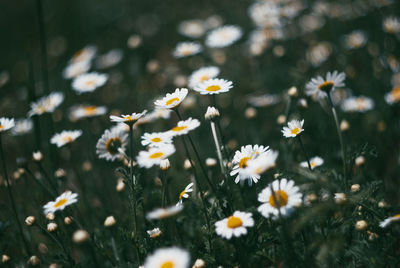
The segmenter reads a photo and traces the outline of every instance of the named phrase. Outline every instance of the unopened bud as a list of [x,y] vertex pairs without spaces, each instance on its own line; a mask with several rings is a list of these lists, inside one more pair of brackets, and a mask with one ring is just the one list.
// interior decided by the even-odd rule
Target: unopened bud
[[105,227],[110,227],[115,225],[116,223],[116,218],[115,220],[114,216],[109,216],[105,219],[104,224]]
[[190,169],[192,167],[191,164],[190,160],[188,159],[187,158],[184,162],[184,169]]
[[58,226],[55,222],[51,222],[47,224],[47,231],[52,232],[57,230]]
[[350,127],[350,125],[348,121],[344,120],[342,120],[340,124],[340,130],[343,132],[349,129]]
[[250,107],[246,109],[245,112],[245,116],[248,120],[249,119],[253,118],[257,116],[257,110],[255,108],[251,107]]
[[7,255],[3,254],[2,257],[2,262],[5,263],[9,261],[10,259],[11,258]]
[[54,220],[55,218],[55,214],[51,213],[47,213],[49,214],[46,214],[46,219],[50,221]]
[[67,216],[67,217],[64,218],[64,224],[69,225],[72,223],[72,218]]
[[123,191],[125,187],[125,183],[124,183],[123,179],[118,179],[117,185],[116,186],[116,190],[117,192],[121,192]]
[[345,194],[343,193],[335,193],[335,194],[334,198],[336,203],[339,204],[344,204],[347,200],[347,198]]
[[216,166],[217,162],[217,160],[213,158],[208,158],[205,160],[206,166],[210,167],[215,166]]
[[298,95],[298,91],[296,87],[292,86],[294,87],[291,87],[288,91],[288,95],[292,97],[296,97]]
[[161,159],[160,165],[160,169],[164,171],[168,170],[170,167],[170,161],[167,159],[163,159],[162,161]]
[[64,169],[60,168],[61,169],[57,169],[55,172],[55,176],[58,178],[65,177],[66,175],[66,171]]
[[358,184],[354,184],[352,185],[351,186],[351,192],[358,192],[360,189],[360,185]]
[[155,228],[151,230],[148,230],[147,232],[150,238],[155,238],[159,237],[162,233],[162,232],[159,228]]
[[34,255],[30,257],[28,261],[28,265],[29,264],[33,266],[39,265],[40,261],[38,257]]
[[208,120],[213,120],[218,117],[220,116],[220,114],[218,110],[214,107],[210,107],[210,105],[207,109],[206,113],[205,114],[205,119]]
[[286,123],[286,116],[284,115],[279,115],[277,118],[277,123],[282,125]]
[[78,244],[82,243],[88,240],[90,236],[88,232],[85,230],[78,230],[74,232],[73,237],[73,241]]
[[35,151],[37,152],[33,152],[33,160],[37,162],[39,162],[43,160],[43,154],[39,151]]
[[308,103],[306,99],[302,98],[298,100],[298,106],[304,109],[307,109],[308,107]]
[[201,268],[205,267],[205,261],[201,259],[197,259],[192,267],[193,268]]
[[383,200],[378,203],[378,207],[382,208],[387,206],[387,203]]
[[357,221],[355,225],[355,228],[360,231],[364,230],[366,229],[368,225],[366,221],[364,220],[359,220],[361,221]]
[[358,156],[355,160],[355,162],[356,166],[360,166],[364,164],[365,162],[365,157],[363,156]]
[[25,220],[26,225],[29,226],[33,225],[35,222],[35,217],[33,216],[28,216]]

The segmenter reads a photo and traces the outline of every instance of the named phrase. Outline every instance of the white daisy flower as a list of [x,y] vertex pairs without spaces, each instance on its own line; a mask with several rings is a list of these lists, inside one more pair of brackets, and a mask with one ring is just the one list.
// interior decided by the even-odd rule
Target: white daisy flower
[[190,263],[190,254],[185,250],[175,247],[168,248],[164,248],[158,249],[151,255],[147,256],[144,264],[144,268],[188,268]]
[[220,72],[220,70],[218,67],[214,66],[210,66],[208,67],[203,67],[193,72],[190,76],[188,81],[188,86],[193,89],[195,86],[207,80],[214,78],[218,76]]
[[83,118],[87,118],[96,116],[103,115],[107,112],[107,108],[104,106],[84,105],[80,105],[76,106],[70,107],[69,118],[72,121],[76,121]]
[[229,217],[215,223],[216,231],[216,233],[222,237],[227,239],[231,239],[233,237],[231,236],[239,237],[248,233],[246,227],[253,227],[254,225],[254,221],[252,217],[252,213],[248,213],[239,211],[235,211],[232,216]]
[[91,72],[93,73],[88,73],[82,74],[75,78],[72,83],[72,87],[78,94],[83,93],[91,92],[95,90],[95,89],[104,85],[108,79],[108,75],[106,74],[102,74],[95,72]]
[[288,122],[288,127],[283,127],[283,128],[282,132],[284,137],[289,138],[295,137],[305,130],[303,128],[304,120],[300,121],[296,120],[291,120],[293,121]]
[[29,118],[27,119],[20,119],[15,122],[15,126],[11,129],[12,134],[16,136],[26,134],[30,132],[33,128],[33,121]]
[[219,94],[224,92],[228,92],[233,86],[231,81],[220,79],[214,78],[216,79],[210,79],[198,84],[193,89],[203,95],[214,94]]
[[164,144],[163,146],[150,148],[148,151],[140,151],[137,157],[137,162],[140,167],[149,168],[150,168],[154,165],[160,165],[161,161],[167,158],[175,152],[175,147],[171,144]]
[[128,138],[128,134],[123,132],[118,129],[112,129],[110,130],[106,130],[98,141],[96,147],[96,153],[101,160],[103,158],[109,161],[114,161],[117,159],[121,159],[125,156],[120,152],[121,149],[124,153]]
[[[316,156],[314,157],[313,157],[309,160],[310,162],[311,169],[313,169],[319,166],[323,165],[324,161],[321,157],[317,156]],[[304,161],[300,163],[300,166],[306,168],[308,168],[308,164],[307,161]]]
[[252,106],[257,107],[265,107],[273,105],[279,102],[280,101],[280,97],[277,95],[266,94],[259,96],[255,96],[249,97],[248,101]]
[[40,115],[44,113],[51,113],[63,102],[64,98],[64,97],[63,93],[59,92],[54,92],[49,95],[43,97],[36,101],[30,104],[31,108],[32,109],[28,112],[28,116],[30,117],[34,115]]
[[387,226],[393,222],[398,221],[400,221],[400,214],[397,214],[393,216],[388,218],[381,222],[380,222],[379,226],[382,228],[386,228]]
[[183,198],[189,198],[189,194],[187,193],[193,192],[193,183],[191,183],[187,185],[184,190],[180,193],[179,198],[179,200],[177,204],[176,204],[177,206],[182,204],[183,202]]
[[[275,167],[276,165],[276,160],[278,156],[279,153],[277,151],[269,150],[256,157],[258,158],[248,160],[247,162],[247,166],[242,170],[241,170],[239,174],[241,179],[246,178],[251,178],[253,179],[248,181],[250,185],[253,180],[256,184],[260,176],[260,175],[270,169]],[[237,178],[235,181],[236,182]]]
[[385,32],[392,34],[396,34],[400,32],[400,18],[396,17],[388,17],[384,19],[383,24],[383,28]]
[[237,175],[235,179],[235,183],[238,183],[240,181],[244,182],[247,178],[249,180],[249,184],[253,183],[251,182],[257,183],[260,178],[260,174],[248,174],[247,172],[243,172],[247,166],[248,161],[255,159],[266,153],[270,147],[266,146],[267,147],[257,145],[251,146],[253,145],[245,145],[247,146],[242,146],[240,151],[236,151],[232,161],[233,168],[229,175],[233,176]]
[[374,101],[370,98],[364,96],[361,96],[357,97],[352,97],[345,99],[341,105],[342,110],[346,112],[365,112],[373,109],[374,107]]
[[147,110],[142,111],[144,112],[138,113],[133,113],[129,115],[125,115],[117,116],[112,115],[110,116],[111,122],[124,123],[129,124],[127,125],[132,124],[144,116],[147,112]]
[[159,237],[162,233],[162,231],[157,227],[151,230],[147,230],[147,232],[150,238],[155,238]]
[[165,208],[158,208],[148,213],[147,212],[146,218],[150,220],[159,220],[171,217],[177,214],[183,210],[183,205],[178,205],[180,206],[172,206]]
[[[301,204],[302,200],[302,195],[299,191],[298,187],[294,185],[294,181],[292,180],[288,181],[287,179],[283,178],[283,179],[274,181],[265,188],[262,191],[258,196],[258,202],[264,203],[258,207],[258,211],[266,218],[273,217],[271,218],[276,219],[279,215],[279,209],[282,216],[288,216],[293,211],[295,207]],[[271,184],[272,186],[272,192],[271,189]]]
[[144,133],[141,138],[142,139],[141,144],[144,146],[157,147],[162,146],[166,144],[171,144],[172,142],[172,137],[168,134],[165,132],[160,132],[156,133]]
[[167,93],[166,96],[161,99],[155,101],[154,103],[156,107],[156,108],[167,109],[172,109],[178,106],[186,97],[189,91],[185,88],[180,88],[182,89],[177,88],[174,93]]
[[14,118],[7,118],[4,117],[0,118],[0,132],[6,131],[14,127],[15,125]]
[[173,52],[173,56],[177,58],[181,58],[194,55],[199,53],[202,51],[202,47],[199,43],[191,42],[181,42],[179,43],[178,43],[174,51]]
[[358,30],[356,30],[345,36],[344,41],[345,46],[349,49],[354,49],[362,47],[366,44],[367,40],[367,37],[364,31]]
[[332,90],[338,87],[342,87],[345,86],[344,81],[346,77],[345,73],[341,72],[340,74],[337,70],[333,72],[328,72],[325,79],[320,76],[315,77],[317,78],[312,78],[311,81],[306,84],[306,95],[313,96],[317,99],[319,99],[327,96],[327,92],[328,93]]
[[192,119],[191,117],[186,120],[179,121],[177,124],[177,125],[167,132],[169,135],[173,137],[188,134],[189,132],[189,131],[193,130],[200,126],[200,121],[196,119]]
[[71,63],[65,67],[65,68],[63,71],[63,78],[66,79],[71,79],[76,77],[89,71],[91,67],[91,65],[90,61],[79,61],[81,62]]
[[178,26],[178,32],[183,35],[192,38],[198,38],[202,36],[205,33],[206,29],[204,25],[203,21],[199,20],[185,20],[187,21],[182,21]]
[[390,92],[386,93],[384,99],[385,97],[385,101],[390,105],[391,105],[400,101],[400,86],[396,86],[398,87],[393,88]]
[[61,132],[54,134],[51,139],[51,144],[55,144],[58,146],[56,147],[61,147],[69,143],[71,143],[80,136],[82,135],[82,131],[80,130],[71,130],[69,131],[65,130]]
[[94,57],[96,55],[97,49],[95,46],[89,45],[76,52],[75,53],[72,58],[71,57],[70,63],[87,62],[91,61]]
[[54,213],[59,210],[64,210],[64,208],[78,201],[77,196],[78,198],[78,193],[73,193],[70,191],[66,191],[58,197],[57,197],[55,201],[51,201],[47,203],[47,204],[43,206],[45,216],[46,215],[50,213]]
[[234,43],[241,38],[243,34],[241,28],[237,26],[230,25],[226,25],[213,30],[207,35],[205,43],[208,47],[217,48],[221,48],[229,46]]

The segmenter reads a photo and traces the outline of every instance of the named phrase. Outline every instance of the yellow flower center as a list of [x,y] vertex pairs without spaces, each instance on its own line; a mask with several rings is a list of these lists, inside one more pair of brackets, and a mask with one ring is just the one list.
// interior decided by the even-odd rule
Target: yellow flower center
[[396,219],[396,220],[400,220],[400,214],[397,214],[392,217]]
[[95,106],[87,106],[82,109],[84,109],[84,113],[87,115],[94,115],[96,113],[97,107]]
[[250,157],[242,157],[244,158],[240,159],[239,164],[239,168],[246,168],[247,166],[247,161],[250,160]]
[[204,75],[200,77],[200,81],[202,82],[208,80],[209,78],[209,76],[208,75]]
[[161,142],[162,141],[161,138],[157,137],[154,138],[150,140],[153,142]]
[[400,101],[400,86],[395,88],[391,91],[391,95],[394,101],[396,102]]
[[119,154],[118,149],[121,147],[122,143],[121,139],[119,137],[115,137],[110,139],[109,139],[106,144],[106,149],[109,153],[113,155],[114,154]]
[[180,99],[176,97],[171,99],[165,102],[167,103],[164,105],[168,105],[166,106],[170,105],[176,101],[179,101]]
[[334,84],[332,81],[325,81],[319,85],[318,88],[318,89],[323,91],[328,92],[333,88]]
[[172,127],[172,131],[177,132],[181,131],[187,128],[187,126],[177,126],[173,128]]
[[62,138],[62,141],[68,143],[68,142],[72,142],[73,140],[74,139],[70,136],[66,136]]
[[310,162],[311,169],[312,168],[313,168],[317,166],[317,164],[313,162]]
[[[269,203],[272,207],[279,208],[287,205],[288,201],[288,196],[286,192],[282,190],[278,190],[273,192],[275,193],[273,194],[271,194],[269,198]],[[277,203],[275,202],[276,200],[277,202]]]
[[186,190],[184,190],[180,193],[179,198],[180,199],[182,199],[183,196],[186,192]]
[[215,92],[221,89],[222,88],[218,85],[213,85],[209,86],[205,89],[206,91]]
[[161,157],[165,154],[161,152],[157,152],[152,154],[148,157],[151,159],[156,159]]
[[89,80],[85,82],[85,85],[88,87],[95,86],[96,84],[94,80]]
[[298,133],[299,135],[300,129],[297,127],[291,130],[291,134],[297,135]]
[[174,267],[174,263],[171,261],[166,261],[168,262],[164,262],[160,267],[161,268],[173,268]]
[[232,229],[242,226],[243,224],[242,220],[239,217],[231,216],[228,219],[227,223],[227,227]]
[[6,128],[2,125],[0,125],[0,129]]
[[68,199],[62,199],[60,200],[54,204],[54,208],[56,208],[60,207],[65,204],[67,203]]

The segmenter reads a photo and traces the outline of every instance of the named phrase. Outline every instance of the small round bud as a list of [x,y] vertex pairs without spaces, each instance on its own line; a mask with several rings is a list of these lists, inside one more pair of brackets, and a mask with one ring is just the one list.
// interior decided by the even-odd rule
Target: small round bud
[[364,220],[359,220],[361,221],[357,221],[355,225],[355,228],[360,231],[364,230],[366,229],[368,225],[366,221]]
[[335,193],[335,194],[334,198],[336,203],[339,204],[344,204],[347,200],[347,198],[345,194],[343,193]]
[[377,130],[380,132],[384,132],[386,129],[386,123],[383,121],[379,121],[381,122],[378,122],[377,126]]
[[159,62],[155,59],[151,59],[153,60],[148,61],[146,65],[146,68],[149,73],[154,73],[158,71],[160,67],[160,66]]
[[187,158],[184,162],[184,169],[190,169],[192,167],[191,164],[190,160],[188,159]]
[[298,95],[298,91],[296,87],[292,86],[294,87],[291,87],[288,91],[288,95],[292,97],[296,97]]
[[118,179],[117,185],[116,186],[116,190],[117,192],[121,192],[123,191],[125,187],[125,183],[124,183],[123,179]]
[[147,232],[150,238],[155,238],[159,237],[162,233],[162,232],[159,228],[155,228],[151,230],[147,230]]
[[277,118],[277,123],[282,125],[286,123],[286,116],[284,115],[279,115]]
[[368,235],[369,235],[368,239],[371,241],[372,241],[379,237],[378,234],[374,233],[370,231],[367,231]]
[[211,167],[216,166],[217,162],[217,160],[213,158],[207,158],[205,161],[206,166]]
[[302,98],[298,100],[298,105],[300,108],[307,109],[308,107],[308,103],[306,99]]
[[43,254],[46,254],[48,251],[48,247],[43,243],[39,243],[38,248],[39,252]]
[[214,107],[210,107],[210,105],[207,109],[206,113],[205,114],[205,119],[208,120],[213,120],[218,117],[220,116],[220,114],[218,110]]
[[160,169],[164,171],[168,170],[170,167],[170,161],[167,159],[163,159],[162,161],[161,159],[160,165]]
[[49,213],[46,215],[46,219],[50,221],[54,220],[55,218],[55,214],[51,213]]
[[37,152],[33,152],[33,160],[37,162],[39,162],[43,160],[43,154],[39,151],[35,151]]
[[55,172],[55,176],[58,178],[65,177],[66,175],[66,171],[64,169],[60,168],[61,169],[57,169]]
[[383,200],[378,203],[378,207],[382,208],[387,206],[387,203]]
[[28,265],[29,264],[33,266],[39,265],[40,261],[38,257],[34,255],[30,257],[28,261]]
[[51,232],[56,231],[58,227],[57,223],[53,222],[51,222],[47,224],[47,231]]
[[142,38],[138,35],[132,35],[128,38],[127,43],[127,44],[129,48],[134,49],[140,46],[142,42]]
[[64,224],[69,225],[72,223],[72,218],[68,216],[64,218]]
[[350,127],[350,125],[348,121],[344,120],[342,120],[340,124],[340,130],[343,132],[349,129]]
[[248,120],[249,119],[253,118],[257,116],[257,110],[255,108],[251,107],[250,107],[246,109],[245,112],[245,116]]
[[193,268],[201,268],[205,267],[205,263],[206,264],[204,260],[200,259],[197,259],[192,267]]
[[10,259],[11,258],[7,255],[3,254],[2,257],[2,263],[5,263],[9,261]]
[[105,219],[104,224],[105,227],[110,227],[115,225],[116,223],[116,218],[115,220],[114,216],[109,216]]
[[82,170],[86,172],[91,171],[92,169],[92,165],[90,161],[84,161],[82,165]]
[[360,166],[364,164],[365,162],[365,157],[363,156],[358,156],[355,160],[355,162],[356,166]]
[[88,232],[85,230],[78,230],[74,232],[73,237],[73,241],[78,244],[80,244],[88,240],[90,236]]
[[58,268],[59,266],[55,263],[53,263],[49,265],[49,268]]
[[32,226],[35,222],[35,217],[33,216],[28,216],[25,220],[26,225],[28,226]]
[[318,198],[316,194],[314,193],[310,193],[312,194],[307,195],[305,200],[306,200],[307,203],[311,203],[317,200]]
[[360,185],[358,184],[354,184],[352,185],[351,186],[351,192],[358,192],[360,189]]

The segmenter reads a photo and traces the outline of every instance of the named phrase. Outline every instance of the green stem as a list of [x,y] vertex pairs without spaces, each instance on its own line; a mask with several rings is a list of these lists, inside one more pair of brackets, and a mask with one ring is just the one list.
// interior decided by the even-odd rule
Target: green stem
[[221,147],[219,143],[219,141],[217,135],[215,124],[212,120],[210,123],[211,124],[211,128],[215,144],[218,158],[219,160],[221,171],[221,172],[224,176],[226,180],[227,178],[226,174],[223,160],[222,156]]
[[42,69],[42,73],[44,88],[44,92],[49,95],[49,84],[48,75],[47,58],[47,54],[46,35],[44,19],[43,8],[42,0],[38,0],[36,1],[37,5],[37,11],[39,27],[39,33],[40,41],[41,55]]
[[17,225],[26,251],[29,256],[31,256],[31,252],[27,241],[24,235],[21,223],[19,219],[14,197],[11,188],[11,184],[8,176],[6,162],[4,155],[2,140],[2,135],[0,132],[0,155],[2,159],[2,163],[4,172],[4,176],[6,180],[7,184],[7,191],[11,202],[12,208]]
[[299,142],[301,147],[306,159],[308,166],[308,167],[310,170],[311,172],[312,170],[312,169],[311,165],[309,161],[309,159],[306,152],[305,148],[302,142],[301,137],[300,135],[297,135],[298,139]]

